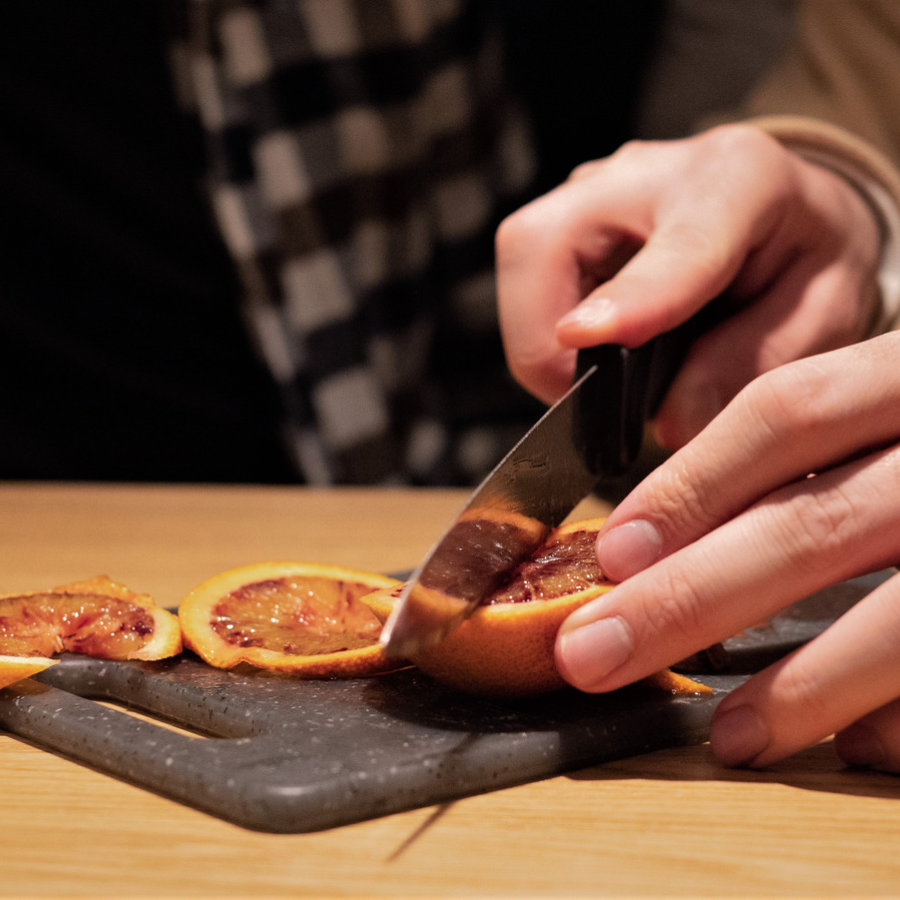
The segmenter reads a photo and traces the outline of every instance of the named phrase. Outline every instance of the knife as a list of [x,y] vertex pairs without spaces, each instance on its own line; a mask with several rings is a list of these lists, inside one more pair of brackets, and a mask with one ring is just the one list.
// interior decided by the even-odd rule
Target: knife
[[632,465],[641,448],[645,421],[651,419],[698,329],[691,320],[634,349],[618,345],[602,345],[578,351],[574,386],[548,410],[481,483],[445,534],[438,540],[409,579],[382,631],[381,644],[390,656],[409,658],[448,635],[489,595],[604,478],[621,475]]

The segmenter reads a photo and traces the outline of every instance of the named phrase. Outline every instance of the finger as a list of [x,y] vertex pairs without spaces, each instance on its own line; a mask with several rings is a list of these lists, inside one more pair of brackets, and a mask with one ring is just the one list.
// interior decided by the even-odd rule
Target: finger
[[599,535],[598,558],[602,570],[614,580],[625,580],[643,568],[699,538],[772,491],[873,447],[881,447],[900,437],[900,368],[894,363],[900,353],[900,334],[893,333],[862,343],[780,367],[757,379],[741,392],[704,431],[655,470],[612,511]]
[[[571,224],[569,210],[575,200],[569,187],[564,185],[519,210],[501,224],[496,236],[496,266],[498,309],[505,352],[511,373],[528,390],[548,402],[563,394],[570,382],[575,363],[573,351],[563,352],[554,335],[556,320],[581,300],[581,273],[576,248],[569,247]],[[593,254],[602,256],[607,253],[609,240],[602,235],[593,235]]]
[[[509,217],[497,233],[497,283],[501,326],[510,368],[521,384],[548,401],[567,388],[575,362],[571,349],[610,341],[635,345],[689,317],[730,281],[751,245],[775,226],[777,199],[784,191],[783,152],[774,141],[753,128],[737,126],[685,141],[666,144],[632,144]],[[694,156],[716,158],[715,166],[697,163]],[[683,184],[671,177],[673,168],[683,170]],[[763,156],[767,178],[754,179],[762,164]],[[722,189],[707,189],[712,174]],[[575,312],[556,329],[556,323],[571,309]],[[618,273],[623,257],[631,260]]]
[[[671,174],[673,163],[680,163],[662,191],[655,195],[645,245],[615,277],[601,285],[557,324],[557,334],[562,344],[579,348],[614,341],[634,347],[684,321],[719,294],[735,279],[749,254],[781,227],[790,210],[781,202],[793,180],[792,162],[777,144],[758,130],[746,126],[721,129],[679,144],[682,158],[647,159],[654,148],[637,145],[630,155],[622,154],[623,164],[642,174],[665,165]],[[597,170],[597,178],[610,179],[620,171],[611,166]],[[589,174],[578,182],[585,187],[591,183]],[[788,245],[781,243],[779,253],[789,254]]]
[[565,391],[569,385],[574,367],[574,350],[560,346],[555,331],[557,321],[574,307],[599,283],[611,277],[642,242],[652,226],[649,205],[656,188],[651,183],[635,184],[634,176],[584,180],[580,183],[568,182],[519,210],[502,223],[496,235],[496,267],[499,316],[506,354],[512,374],[528,389],[549,402]]
[[838,755],[846,764],[856,767],[876,769],[887,772],[900,773],[900,699],[895,699],[863,717],[848,727],[838,732],[835,737],[835,749]]
[[[757,675],[724,699],[712,719],[710,742],[714,752],[724,764],[760,767],[773,763],[857,722],[857,740],[861,729],[868,729],[870,762],[888,768],[900,762],[900,722],[898,705],[884,707],[900,695],[900,672],[897,649],[900,638],[900,577],[893,577],[860,602],[814,641]],[[852,728],[838,741],[838,748],[854,754]],[[859,756],[862,746],[858,744],[855,752]]]
[[900,555],[900,516],[895,499],[900,495],[900,447],[892,447],[778,490],[714,530],[616,586],[612,591],[574,612],[562,625],[557,640],[557,662],[564,678],[583,691],[607,691],[631,683],[730,636],[823,587],[864,572],[878,570]]

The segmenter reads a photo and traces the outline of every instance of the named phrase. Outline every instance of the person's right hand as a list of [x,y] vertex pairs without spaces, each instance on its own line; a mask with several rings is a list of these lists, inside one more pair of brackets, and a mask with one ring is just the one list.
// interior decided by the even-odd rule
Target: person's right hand
[[580,166],[566,183],[510,216],[497,234],[498,297],[503,337],[511,373],[531,392],[551,402],[571,384],[576,349],[606,342],[635,346],[683,322],[711,300],[725,292],[738,311],[695,343],[656,418],[656,436],[662,445],[675,450],[694,436],[754,377],[787,362],[856,342],[868,335],[879,307],[876,280],[880,238],[875,217],[858,193],[840,177],[795,155],[754,126],[733,124],[681,141],[629,144],[609,158]]

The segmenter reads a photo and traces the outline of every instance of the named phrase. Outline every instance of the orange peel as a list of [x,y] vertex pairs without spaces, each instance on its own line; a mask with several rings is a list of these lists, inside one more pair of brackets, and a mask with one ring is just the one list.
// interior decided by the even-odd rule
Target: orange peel
[[0,655],[0,688],[7,687],[44,670],[58,663],[56,659],[44,657],[25,657]]
[[[554,649],[558,629],[570,613],[612,589],[613,585],[598,569],[594,552],[595,537],[605,519],[595,518],[566,524],[552,531],[542,545],[489,597],[441,642],[415,652],[410,661],[435,680],[466,692],[490,696],[521,697],[548,693],[567,686],[556,666]],[[649,680],[665,690],[680,693],[707,693],[709,688],[667,670]],[[384,623],[398,601],[401,588],[378,590],[362,599]]]
[[405,667],[408,663],[389,658],[378,643],[382,623],[358,598],[377,589],[390,589],[400,583],[395,579],[380,574],[331,565],[301,562],[264,562],[233,568],[211,577],[193,589],[180,604],[178,613],[185,645],[213,667],[227,669],[243,663],[274,672],[311,678],[353,677],[383,673]]
[[104,575],[55,587],[49,590],[0,595],[0,653],[6,657],[49,658],[60,651],[79,652],[97,658],[115,659],[156,660],[176,655],[182,648],[180,626],[175,616],[155,603],[149,595],[137,594]]

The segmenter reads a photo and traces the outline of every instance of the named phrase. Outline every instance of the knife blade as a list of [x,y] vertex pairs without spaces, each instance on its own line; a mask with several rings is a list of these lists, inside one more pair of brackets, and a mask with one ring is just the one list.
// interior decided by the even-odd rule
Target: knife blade
[[445,534],[437,541],[406,583],[379,639],[388,655],[407,658],[442,639],[463,621],[517,567],[603,478],[621,475],[635,460],[641,447],[645,422],[652,416],[682,360],[695,331],[689,322],[636,348],[605,344],[578,352],[574,385],[550,408],[479,485]]

